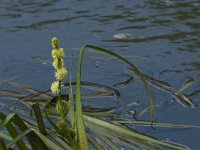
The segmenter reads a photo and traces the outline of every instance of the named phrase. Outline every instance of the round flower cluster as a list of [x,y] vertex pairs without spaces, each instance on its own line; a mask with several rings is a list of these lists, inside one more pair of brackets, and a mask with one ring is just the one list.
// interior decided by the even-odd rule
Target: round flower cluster
[[59,48],[55,49],[53,49],[52,52],[52,56],[54,60],[52,64],[53,67],[57,70],[57,69],[61,69],[64,65],[64,59],[63,61],[64,57],[64,49],[62,48],[57,49]]
[[67,69],[63,67],[64,68],[59,69],[55,72],[55,76],[57,80],[61,81],[64,80],[67,74]]
[[53,49],[52,52],[52,57],[55,59],[60,59],[58,58],[63,59],[64,57],[64,49],[62,48],[58,48],[60,49]]
[[60,61],[58,59],[54,59],[52,65],[56,70],[61,69],[59,68],[63,68],[64,62],[63,58],[62,60],[61,58]]
[[65,100],[61,100],[61,102],[57,102],[56,106],[56,110],[59,112],[64,112],[62,113],[67,114],[69,110],[69,103]]
[[60,92],[59,87],[59,82],[58,81],[54,81],[51,86],[51,92],[56,95]]
[[51,39],[53,49],[56,48],[58,48],[59,44],[59,40],[55,37],[53,37],[52,40]]

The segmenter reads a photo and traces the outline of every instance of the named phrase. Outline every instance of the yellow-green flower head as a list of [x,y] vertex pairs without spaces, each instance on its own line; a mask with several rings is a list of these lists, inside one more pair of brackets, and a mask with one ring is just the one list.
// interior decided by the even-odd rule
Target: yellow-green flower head
[[58,58],[59,59],[63,59],[65,55],[64,53],[64,49],[62,48],[58,48],[60,49],[53,49],[52,52],[52,56],[54,59]]
[[[56,70],[63,68],[64,64],[64,60],[63,59],[57,60],[59,59],[54,59],[52,65]],[[60,61],[60,62],[59,63],[59,61]]]
[[58,48],[59,44],[59,40],[55,37],[53,37],[52,40],[51,39],[53,49]]
[[56,110],[61,113],[64,113],[65,117],[66,116],[69,110],[69,104],[66,100],[62,100],[59,102],[57,102],[56,106]]
[[57,49],[53,49],[52,52],[52,57],[55,59],[59,57],[59,51]]
[[55,73],[55,76],[57,80],[61,81],[64,80],[67,75],[67,73],[68,73],[66,68],[60,68],[62,69],[58,69]]
[[59,48],[58,53],[58,58],[62,58],[63,59],[65,57],[64,50],[63,48]]
[[54,81],[51,86],[51,91],[52,93],[57,95],[59,92],[60,91],[59,86],[59,82],[58,81]]

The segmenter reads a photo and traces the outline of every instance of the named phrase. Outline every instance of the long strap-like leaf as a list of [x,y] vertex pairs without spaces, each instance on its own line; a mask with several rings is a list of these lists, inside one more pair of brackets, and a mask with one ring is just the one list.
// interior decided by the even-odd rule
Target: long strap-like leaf
[[77,122],[77,126],[78,136],[79,146],[80,150],[89,150],[89,146],[85,130],[84,126],[83,117],[82,109],[81,98],[81,88],[80,90],[81,75],[82,60],[83,56],[84,48],[85,47],[81,48],[79,57],[78,66],[77,74],[76,91],[76,110]]
[[143,81],[147,94],[149,98],[150,107],[150,111],[151,119],[153,119],[154,113],[153,106],[153,102],[151,93],[148,85],[142,73],[138,70],[136,66],[126,59],[119,55],[113,52],[100,47],[95,46],[91,45],[87,45],[81,48],[79,57],[77,74],[76,91],[76,107],[77,125],[78,134],[80,149],[88,150],[89,148],[88,143],[84,126],[82,111],[81,96],[81,91],[80,87],[81,79],[81,72],[83,56],[84,51],[86,48],[90,48],[100,52],[105,53],[114,57],[128,64],[135,72],[141,79]]

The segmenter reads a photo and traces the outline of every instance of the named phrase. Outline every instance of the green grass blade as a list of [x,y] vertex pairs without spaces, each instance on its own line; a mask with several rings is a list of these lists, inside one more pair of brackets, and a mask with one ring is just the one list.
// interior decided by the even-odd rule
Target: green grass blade
[[175,144],[171,144],[164,141],[159,140],[138,132],[134,130],[130,130],[114,124],[98,119],[87,116],[84,115],[84,118],[85,122],[94,126],[97,128],[104,130],[105,131],[106,129],[108,133],[109,131],[109,134],[115,135],[115,136],[123,139],[130,142],[135,140],[140,141],[138,140],[149,142],[147,143],[152,143],[160,145],[166,147],[178,150],[186,150],[189,148],[181,146]]
[[[30,132],[30,133],[26,135],[27,138],[33,150],[34,149],[40,150],[47,149],[47,147],[44,143],[34,132]],[[18,126],[22,132],[23,131],[24,131],[28,129],[27,125],[26,125],[22,119],[17,115],[15,115],[13,119],[14,124]]]
[[67,150],[71,150],[71,147],[64,141],[55,134],[56,133],[51,132],[49,133],[50,137],[51,137],[59,144],[64,148]]
[[111,140],[104,136],[98,134],[99,138],[103,141],[112,149],[116,150],[120,150],[117,146],[117,145],[112,142],[111,141]]
[[13,138],[6,133],[2,132],[0,132],[0,138],[6,139],[7,141],[11,141],[12,139]]
[[138,120],[130,121],[122,120],[120,121],[112,121],[114,122],[122,124],[132,124],[141,126],[160,127],[176,128],[200,128],[200,126],[190,125],[185,124],[181,124],[165,123],[156,122],[142,121],[136,121]]
[[108,54],[128,64],[135,72],[141,79],[143,82],[149,99],[150,109],[150,113],[151,119],[153,119],[154,113],[153,105],[153,101],[151,93],[148,85],[142,73],[138,70],[136,66],[131,63],[131,62],[117,54],[113,52],[96,46],[91,45],[87,45],[81,48],[78,63],[77,77],[76,88],[76,108],[77,124],[78,136],[80,145],[80,149],[82,146],[84,149],[85,150],[89,149],[88,143],[87,139],[84,125],[82,109],[81,98],[81,87],[80,89],[82,67],[83,55],[85,49],[88,48],[94,49],[94,50]]
[[80,86],[81,80],[81,74],[82,62],[83,56],[84,48],[85,47],[81,48],[78,62],[77,76],[76,87],[76,110],[77,124],[77,128],[78,138],[79,146],[80,150],[89,150],[89,146],[86,134],[84,125],[82,109],[81,96],[81,90]]
[[[46,130],[48,134],[49,139],[56,144],[60,145],[61,147],[66,149],[67,150],[71,150],[71,149],[67,142],[65,141],[63,141],[62,137],[59,137],[56,132],[52,131],[52,128],[48,129],[47,127]],[[28,127],[33,129],[36,130],[38,129],[36,125],[31,124],[30,122],[26,122]],[[54,123],[53,126],[55,125]]]
[[16,137],[9,143],[8,143],[7,147],[8,149],[11,148],[12,148],[12,147],[15,143],[21,139],[29,133],[31,133],[29,132],[33,130],[30,129],[25,130],[23,133],[20,134]]
[[42,134],[46,135],[46,132],[44,123],[42,115],[40,110],[39,103],[35,103],[34,105],[33,103],[33,108],[35,115],[38,125],[39,130]]
[[[107,145],[112,149],[116,150],[120,150],[117,145],[113,143],[110,139],[114,140],[112,139],[114,139],[116,143],[116,139],[112,138],[114,137],[108,136],[107,135],[102,133],[102,131],[100,131],[97,129],[95,130],[90,130],[93,132]],[[107,138],[108,137],[110,138]]]
[[[10,134],[13,138],[17,137],[19,135],[16,130],[11,123],[8,123],[6,126],[7,129]],[[25,144],[22,139],[19,139],[16,143],[19,149],[22,150],[27,150],[27,148]]]
[[[155,150],[162,150],[161,148],[156,145],[154,145],[151,143],[149,143],[145,141],[139,140],[136,138],[133,140],[129,141],[125,139],[120,137],[120,136],[110,134],[107,129],[102,128],[100,129],[96,128],[95,125],[93,125],[89,124],[89,129],[92,131],[102,139],[100,140],[102,140],[112,149],[117,149],[115,150],[119,149],[116,144],[116,143],[120,145],[126,146],[128,148],[135,149],[133,150],[138,150],[138,147],[142,147],[146,149]],[[115,144],[109,140],[110,139],[115,142]],[[107,138],[109,138],[108,140],[104,140]]]
[[71,124],[73,129],[76,129],[76,118],[74,108],[74,100],[72,87],[71,74],[70,75],[70,79],[69,94],[70,106],[70,110],[69,111]]
[[44,143],[48,146],[48,148],[56,150],[65,150],[63,148],[59,146],[54,143],[48,138],[36,130],[33,132],[35,133],[39,136],[37,137],[40,137]]
[[57,127],[55,123],[52,121],[47,112],[47,109],[48,105],[47,107],[48,103],[45,107],[44,111],[46,118],[53,127],[56,128]]
[[91,144],[98,150],[103,150],[103,148],[101,144],[93,137],[92,136],[88,136],[88,139]]
[[[2,130],[2,128],[3,128],[10,122],[14,115],[15,117],[15,114],[13,113],[10,114],[6,116],[2,114],[0,114],[1,121],[3,118],[3,121],[0,125],[0,130]],[[5,118],[5,119],[4,120],[4,118]]]
[[0,149],[3,150],[7,150],[6,145],[2,139],[0,137]]
[[[18,136],[18,134],[16,130],[12,124],[11,125],[12,120],[16,114],[14,114],[12,113],[6,116],[2,113],[0,113],[0,117],[2,121],[3,118],[4,120],[0,125],[0,130],[4,127],[6,127],[11,136],[14,138]],[[23,141],[21,139],[16,142],[16,143],[19,148],[23,150],[26,150],[27,149]]]
[[100,117],[116,117],[120,115],[117,114],[105,112],[85,112],[83,113],[89,116]]
[[[82,57],[84,56],[82,56],[85,49],[88,48],[94,49],[94,50],[108,54],[128,64],[133,70],[141,79],[142,80],[145,87],[145,89],[147,93],[149,100],[150,110],[150,114],[152,121],[154,116],[153,100],[152,95],[150,91],[149,87],[146,81],[144,76],[143,75],[137,68],[135,65],[123,57],[113,52],[100,47],[95,46],[91,45],[87,45],[83,47],[82,46],[79,58],[81,58],[80,61],[79,66],[83,65],[82,64]],[[81,67],[78,68],[81,69]],[[80,72],[79,75],[81,75]]]

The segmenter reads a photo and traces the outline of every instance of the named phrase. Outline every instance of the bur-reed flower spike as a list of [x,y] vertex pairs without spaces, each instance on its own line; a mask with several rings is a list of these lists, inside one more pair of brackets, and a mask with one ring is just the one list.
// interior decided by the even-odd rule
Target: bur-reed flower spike
[[52,52],[52,56],[54,59],[58,58],[58,54],[59,56],[58,52],[59,53],[57,49],[53,49]]
[[69,104],[70,104],[67,100],[63,100],[61,94],[62,86],[61,86],[63,81],[66,77],[68,72],[65,66],[64,65],[64,59],[63,61],[65,54],[64,55],[64,50],[63,48],[59,48],[59,43],[58,39],[54,37],[53,39],[52,37],[52,46],[53,48],[52,53],[53,61],[52,65],[55,69],[55,75],[56,81],[53,82],[51,86],[51,92],[56,95],[57,95],[57,98],[56,109],[60,116],[60,119],[56,125],[57,127],[57,132],[64,137],[65,137],[68,139],[72,146],[74,150],[76,149],[76,145],[74,143],[73,138],[75,137],[75,133],[72,128],[70,131],[67,126],[67,122],[66,120],[67,114],[69,110]]
[[62,59],[58,60],[60,59],[54,59],[52,65],[55,69],[55,70],[62,69],[64,65],[64,60]]
[[56,110],[61,113],[64,113],[66,116],[69,110],[69,104],[66,100],[62,100],[56,104]]
[[56,95],[59,94],[60,91],[59,86],[59,81],[54,81],[51,86],[51,92]]
[[63,48],[59,48],[58,51],[58,58],[64,59],[63,58],[65,57],[64,50]]
[[55,76],[58,81],[63,81],[65,78],[67,74],[67,69],[63,67],[64,68],[59,69],[55,72]]
[[53,49],[54,49],[58,48],[59,44],[59,40],[55,37],[53,37],[52,40],[51,39]]
[[52,52],[52,56],[55,60],[56,58],[59,59],[63,59],[65,55],[64,54],[64,49],[62,48],[58,48],[60,49],[57,48],[55,49],[53,49]]

